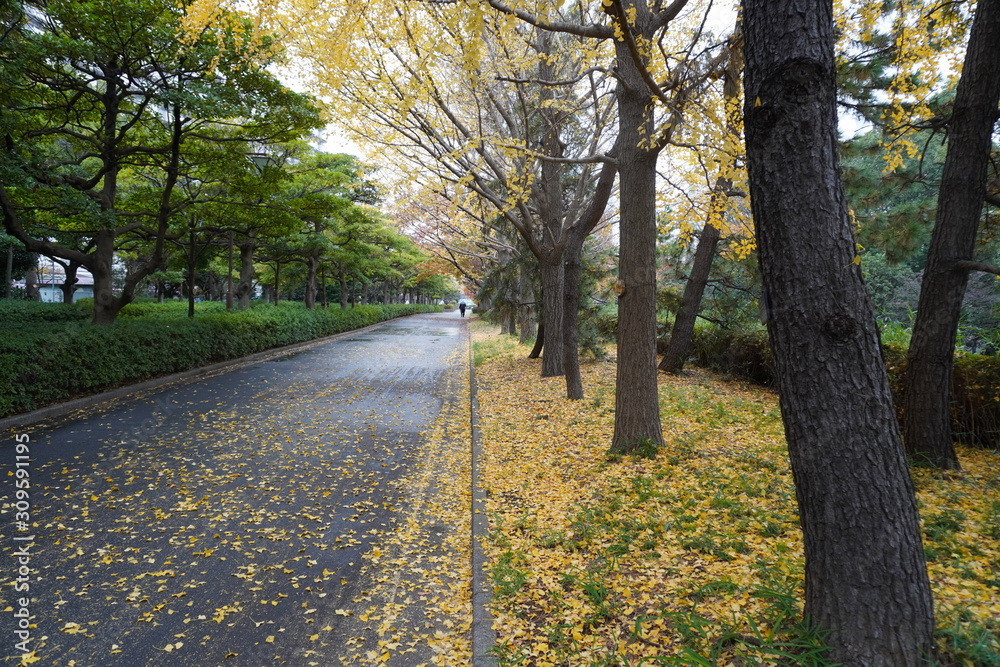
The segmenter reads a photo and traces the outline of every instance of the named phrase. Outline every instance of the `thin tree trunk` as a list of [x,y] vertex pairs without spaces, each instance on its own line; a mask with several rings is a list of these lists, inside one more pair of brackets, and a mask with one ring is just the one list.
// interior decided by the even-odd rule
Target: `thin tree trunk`
[[326,276],[326,269],[324,268],[321,274],[321,281],[322,307],[325,311],[328,307],[328,298]]
[[957,89],[952,117],[948,125],[948,146],[939,194],[936,219],[922,282],[918,308],[908,352],[904,414],[904,441],[907,451],[915,460],[945,469],[959,469],[951,428],[950,398],[953,357],[962,304],[968,280],[968,271],[957,268],[957,262],[972,259],[984,201],[993,128],[997,120],[997,106],[1000,99],[1000,0],[980,0],[977,5],[965,62]]
[[193,318],[195,314],[195,279],[196,257],[196,236],[193,224],[189,230],[189,244],[187,256],[187,276],[188,298],[188,317]]
[[829,0],[743,0],[743,18],[746,29],[746,141],[752,201],[764,287],[771,307],[768,325],[780,395],[781,410],[796,489],[805,551],[805,616],[811,624],[829,630],[830,660],[844,665],[921,666],[934,656],[934,617],[913,486],[909,479],[872,308],[859,269],[839,171],[832,5]]
[[63,295],[63,302],[66,304],[72,304],[75,291],[76,291],[76,285],[79,281],[77,275],[79,269],[81,264],[72,260],[67,262],[65,269],[65,280],[61,286],[61,290]]
[[[618,171],[617,163],[609,162],[604,165],[589,206],[576,223],[568,230],[563,254],[564,260],[564,330],[563,341],[564,367],[566,378],[566,394],[568,399],[578,400],[584,397],[580,366],[579,343],[580,280],[583,249],[586,241],[603,216],[609,200]],[[618,144],[609,153],[610,158],[618,155]]]
[[[681,371],[689,353],[695,325],[703,296],[708,280],[717,246],[721,237],[721,231],[709,222],[706,222],[698,241],[690,274],[687,281],[680,306],[678,310],[666,352],[658,368],[671,373],[677,373]],[[713,193],[713,199],[718,195]]]
[[579,356],[579,330],[578,315],[580,304],[580,285],[581,259],[583,239],[572,239],[567,243],[564,253],[565,263],[564,284],[564,330],[563,343],[564,365],[567,399],[578,400],[584,398]]
[[9,245],[7,249],[5,280],[5,298],[11,298],[12,279],[13,259],[13,246]]
[[534,303],[536,299],[532,292],[531,284],[523,269],[519,271],[518,286],[518,321],[519,339],[521,344],[526,344],[537,335],[537,322]]
[[544,348],[545,342],[545,325],[543,320],[538,326],[537,334],[533,348],[527,358],[535,359],[540,357]]
[[274,305],[278,306],[280,298],[280,274],[281,262],[276,259],[275,265],[274,288],[273,287],[274,297]]

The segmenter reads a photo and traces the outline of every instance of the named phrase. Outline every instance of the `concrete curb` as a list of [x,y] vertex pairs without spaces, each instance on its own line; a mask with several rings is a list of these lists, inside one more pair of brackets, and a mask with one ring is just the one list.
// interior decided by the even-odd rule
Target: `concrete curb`
[[0,431],[30,425],[46,419],[60,417],[80,409],[88,408],[98,404],[135,396],[160,388],[169,384],[191,381],[218,371],[225,371],[237,366],[261,361],[273,357],[283,356],[336,339],[369,331],[393,320],[386,320],[360,329],[356,329],[313,340],[297,343],[252,354],[247,356],[220,362],[161,377],[52,405],[29,412],[11,416],[0,419]]
[[497,657],[489,653],[496,645],[497,635],[493,625],[494,620],[489,608],[492,593],[483,546],[489,530],[489,521],[486,513],[485,494],[479,484],[479,477],[482,467],[482,456],[481,439],[478,421],[478,405],[471,332],[471,328],[467,327],[469,344],[469,361],[471,416],[472,498],[472,594],[473,616],[472,635],[473,667],[494,667],[499,664]]

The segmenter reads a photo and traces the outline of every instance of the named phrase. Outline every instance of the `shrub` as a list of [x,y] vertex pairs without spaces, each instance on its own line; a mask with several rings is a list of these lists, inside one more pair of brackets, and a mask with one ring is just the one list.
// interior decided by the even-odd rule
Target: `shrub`
[[[111,325],[93,327],[85,318],[49,320],[33,311],[13,322],[0,324],[0,386],[6,387],[0,398],[0,416],[27,411],[55,402],[278,347],[363,327],[391,318],[438,309],[427,305],[365,305],[350,309],[309,310],[285,304],[280,306],[260,305],[243,312],[228,313],[218,307],[195,318],[186,318],[186,308],[141,302],[130,314],[124,315]],[[53,310],[72,308],[48,305]]]
[[[967,444],[990,448],[1000,448],[1000,358],[961,352],[956,354],[954,362],[951,411],[953,432],[956,440]],[[691,351],[700,365],[766,386],[776,386],[776,381],[766,330],[728,331],[715,327],[696,329]],[[906,363],[906,348],[897,337],[892,342],[883,341],[883,352],[897,414],[901,417],[904,402]]]
[[69,304],[58,304],[44,303],[32,300],[0,299],[0,320],[5,328],[13,324],[29,324],[37,322],[56,322],[87,321],[90,317],[90,308],[79,303]]
[[774,386],[776,381],[767,333],[765,329],[754,329],[743,331],[729,331],[716,327],[696,328],[692,343],[692,352],[700,365],[745,379],[764,386]]

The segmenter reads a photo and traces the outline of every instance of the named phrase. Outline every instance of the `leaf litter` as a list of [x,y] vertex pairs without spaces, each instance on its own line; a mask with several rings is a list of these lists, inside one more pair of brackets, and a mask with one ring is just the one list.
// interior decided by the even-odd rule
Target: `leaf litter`
[[[652,458],[607,458],[614,422],[614,362],[586,362],[582,368],[586,397],[578,402],[565,399],[563,378],[540,378],[540,361],[527,359],[527,348],[480,322],[473,325],[477,386],[484,454],[484,480],[491,531],[486,544],[492,579],[500,665],[641,665],[818,664],[823,642],[800,622],[803,574],[802,544],[777,399],[773,392],[695,369],[678,376],[659,374],[665,446]],[[985,652],[1000,650],[1000,453],[962,447],[962,475],[914,469],[942,647],[960,664],[979,664],[946,644],[953,634],[976,634]]]

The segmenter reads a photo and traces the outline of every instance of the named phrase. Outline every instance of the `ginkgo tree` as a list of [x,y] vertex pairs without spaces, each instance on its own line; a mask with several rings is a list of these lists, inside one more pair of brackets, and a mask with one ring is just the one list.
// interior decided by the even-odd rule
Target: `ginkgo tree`
[[[342,19],[335,30],[319,33],[316,24],[306,27],[308,44],[297,46],[297,53],[313,61],[323,90],[343,116],[341,122],[357,140],[377,147],[408,175],[459,209],[487,221],[499,213],[516,229],[541,266],[546,341],[542,375],[567,375],[567,394],[574,398],[582,396],[574,342],[564,340],[575,327],[576,302],[564,306],[565,297],[576,293],[576,257],[589,231],[600,222],[614,179],[614,164],[599,153],[609,147],[606,136],[612,108],[607,73],[592,66],[579,40],[524,25],[484,8],[470,15],[453,6],[413,3],[387,3],[362,10],[342,9],[356,20],[347,32]],[[351,53],[331,61],[331,54]],[[485,209],[474,200],[486,201]]]
[[[577,255],[583,239],[600,220],[613,183],[615,167],[596,153],[606,147],[610,108],[607,74],[587,66],[592,62],[578,56],[579,44],[566,44],[567,38],[521,25],[491,11],[469,17],[452,6],[389,3],[379,11],[369,6],[352,29],[351,58],[336,67],[325,58],[332,42],[343,37],[342,25],[333,35],[311,35],[311,49],[300,51],[317,62],[324,90],[346,114],[344,120],[352,135],[368,144],[383,147],[394,162],[408,166],[407,175],[484,224],[496,214],[506,217],[540,263],[543,286],[543,315],[548,342],[541,371],[544,376],[567,374],[567,392],[572,398],[581,396],[574,344],[565,345],[563,330],[572,331],[576,304],[564,307],[564,295],[576,293],[565,281],[566,259]],[[385,22],[385,14],[395,14],[393,23]]]
[[741,201],[746,195],[744,160],[741,138],[742,132],[741,94],[742,54],[741,34],[738,30],[730,37],[729,60],[720,79],[721,86],[708,88],[699,101],[703,113],[683,126],[677,142],[689,144],[681,148],[674,148],[671,152],[685,151],[689,167],[680,173],[679,184],[673,179],[664,179],[673,186],[681,189],[680,198],[688,201],[690,205],[669,207],[667,219],[674,222],[683,236],[694,236],[690,216],[702,215],[705,221],[698,236],[689,273],[664,355],[658,369],[678,373],[683,367],[689,351],[702,299],[708,283],[714,257],[723,234],[732,238],[735,254],[745,256],[750,250],[747,238],[750,226],[748,211]]
[[607,64],[615,73],[618,135],[615,155],[620,179],[619,278],[616,288],[619,302],[618,335],[618,376],[615,432],[611,449],[619,453],[663,444],[656,376],[656,239],[657,161],[662,150],[674,140],[675,134],[707,85],[721,75],[727,62],[726,41],[718,40],[704,30],[707,6],[680,0],[670,3],[612,0],[601,4],[602,15],[576,15],[573,9],[553,3],[529,3],[486,0],[494,9],[538,28],[569,35],[594,43],[611,43],[614,47],[614,59]]
[[947,121],[948,145],[937,208],[936,223],[932,234],[911,343],[907,358],[906,400],[904,422],[904,443],[912,456],[942,468],[959,468],[951,431],[950,396],[953,353],[962,304],[970,271],[984,271],[1000,275],[1000,267],[973,261],[977,234],[987,193],[987,175],[998,119],[997,105],[1000,101],[1000,1],[981,0],[977,3],[966,56],[951,116]]

